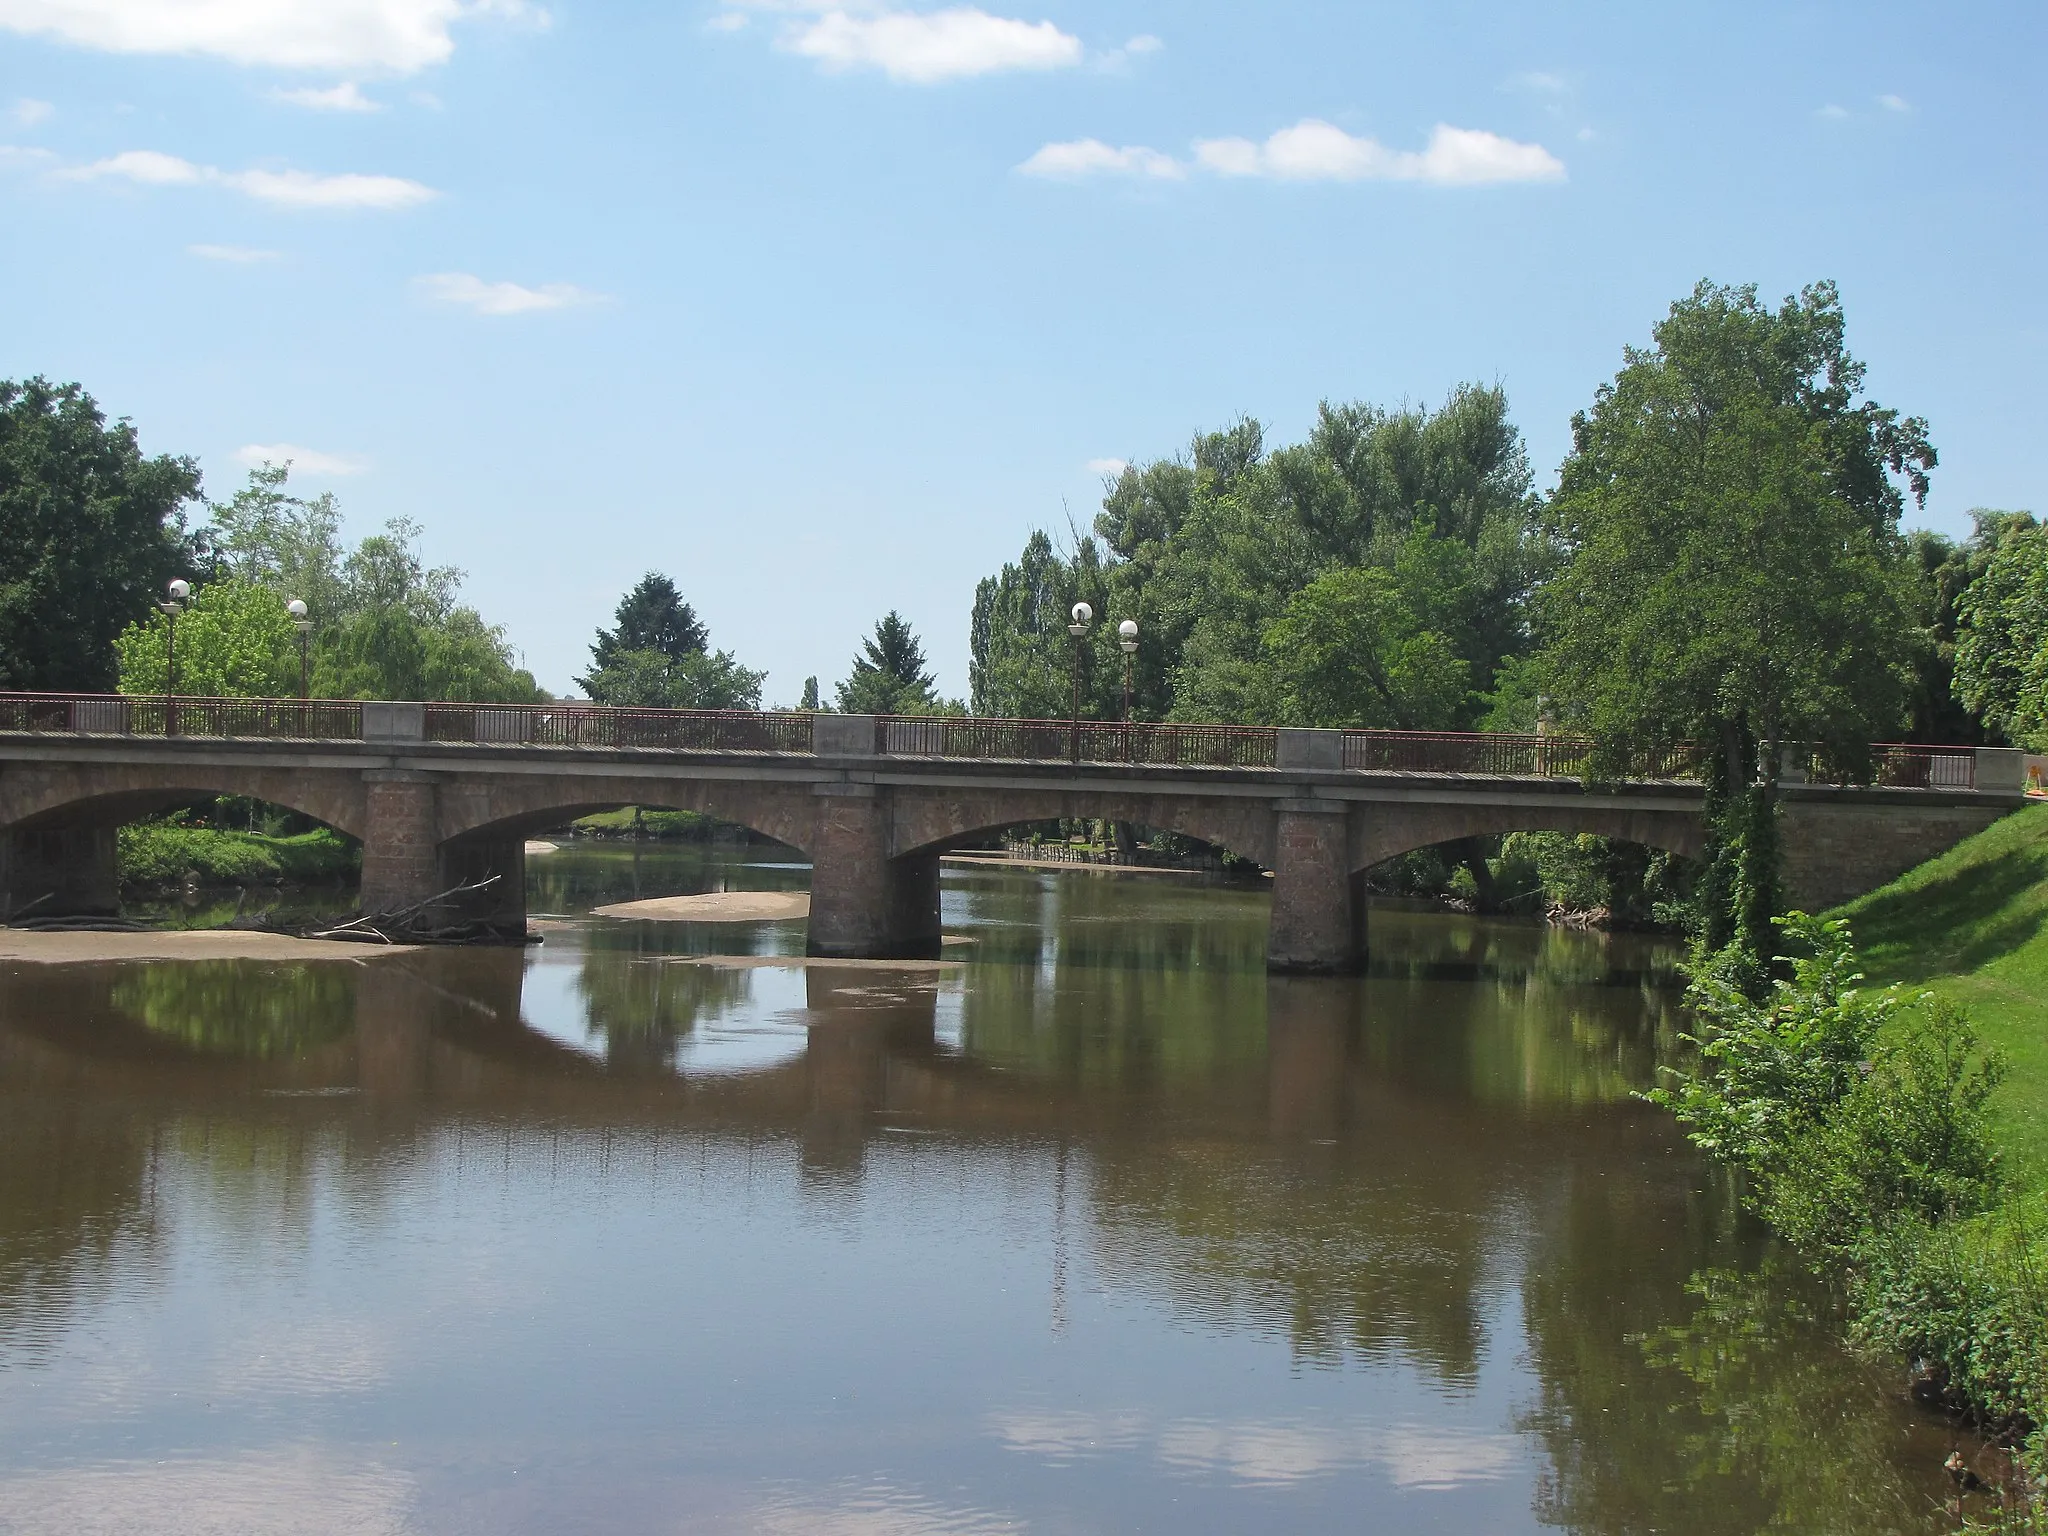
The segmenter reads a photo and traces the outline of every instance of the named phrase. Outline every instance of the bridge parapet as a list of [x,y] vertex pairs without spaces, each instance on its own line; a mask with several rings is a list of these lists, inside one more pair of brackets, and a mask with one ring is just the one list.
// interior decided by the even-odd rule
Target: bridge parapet
[[[622,708],[576,703],[530,705],[0,693],[0,735],[115,737],[217,741],[420,743],[545,751],[629,751],[637,753],[755,753],[805,757],[876,757],[1140,767],[1256,769],[1591,780],[1595,743],[1570,735],[1264,727],[1185,723],[1028,720],[951,716],[872,716],[800,711],[698,711]],[[1872,746],[1867,774],[1843,778],[1817,749],[1790,743],[1783,750],[1780,769],[1786,782],[2016,793],[2024,786],[2024,754],[2006,749],[1891,743]],[[1614,782],[1673,783],[1697,779],[1696,748],[1680,743],[1636,752]]]

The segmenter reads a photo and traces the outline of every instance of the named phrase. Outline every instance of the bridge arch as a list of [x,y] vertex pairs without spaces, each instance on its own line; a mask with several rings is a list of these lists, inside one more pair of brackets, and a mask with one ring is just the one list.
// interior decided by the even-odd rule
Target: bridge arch
[[106,764],[83,771],[68,766],[0,776],[0,835],[69,828],[109,828],[202,799],[231,796],[257,800],[298,813],[361,841],[368,827],[361,775],[344,771],[301,771],[251,765],[193,763],[188,765]]
[[1082,791],[1022,789],[938,793],[897,790],[888,852],[895,858],[935,856],[1012,825],[1059,820],[1098,820],[1127,823],[1186,836],[1215,846],[1270,869],[1277,855],[1270,799],[1236,799]]
[[808,785],[727,779],[607,778],[598,784],[588,777],[572,775],[501,775],[439,785],[436,834],[443,843],[469,843],[517,838],[589,815],[630,806],[697,813],[730,823],[809,854],[814,839],[815,801]]
[[1349,862],[1354,875],[1404,854],[1469,837],[1538,831],[1596,835],[1619,841],[1636,843],[1688,858],[1701,856],[1704,832],[1697,813],[1688,811],[1559,806],[1421,806],[1381,809],[1353,821]]

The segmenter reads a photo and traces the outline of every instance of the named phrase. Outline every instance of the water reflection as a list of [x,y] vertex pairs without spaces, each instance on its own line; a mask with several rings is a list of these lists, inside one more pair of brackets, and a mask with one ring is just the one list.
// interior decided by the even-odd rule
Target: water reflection
[[[572,923],[536,951],[450,951],[350,964],[0,967],[0,1508],[16,1529],[282,1529],[495,1530],[1355,1529],[1830,1530],[1938,1529],[1935,1454],[1884,1385],[1834,1346],[1824,1298],[1775,1268],[1665,1122],[1627,1097],[1677,1045],[1656,946],[1422,913],[1376,912],[1374,972],[1357,982],[1264,977],[1257,890],[977,870],[947,881],[944,912],[965,964],[908,969],[800,963],[801,927]],[[560,906],[617,899],[620,885],[802,878],[692,857],[633,871],[608,851],[591,869],[554,865]]]

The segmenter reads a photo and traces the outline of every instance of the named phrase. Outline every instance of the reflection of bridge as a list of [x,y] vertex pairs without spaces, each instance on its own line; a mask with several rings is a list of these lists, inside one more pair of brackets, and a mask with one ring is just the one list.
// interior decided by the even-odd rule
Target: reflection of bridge
[[[844,957],[934,953],[939,940],[938,855],[1003,826],[1062,817],[1115,820],[1196,837],[1274,871],[1268,962],[1276,970],[1349,970],[1363,953],[1358,879],[1367,868],[1406,851],[1453,839],[1527,829],[1599,834],[1690,855],[1700,848],[1700,791],[1677,760],[1642,764],[1642,777],[1607,785],[1583,780],[1584,744],[1559,738],[782,714],[721,715],[544,707],[87,698],[22,695],[0,698],[0,911],[110,911],[116,901],[113,829],[125,820],[208,794],[251,796],[307,814],[363,841],[363,907],[390,911],[493,874],[488,917],[513,930],[525,922],[521,843],[530,832],[620,804],[688,809],[740,824],[804,851],[813,862],[811,952]],[[1999,750],[1906,748],[1881,752],[1876,786],[1809,783],[1802,763],[1787,774],[1785,844],[1791,897],[1805,906],[1826,906],[1873,887],[1985,826],[2022,802],[2021,754]]]

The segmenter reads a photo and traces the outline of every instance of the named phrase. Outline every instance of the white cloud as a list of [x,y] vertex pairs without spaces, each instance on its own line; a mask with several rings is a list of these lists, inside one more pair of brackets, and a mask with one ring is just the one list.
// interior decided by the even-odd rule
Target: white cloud
[[1179,179],[1185,176],[1185,168],[1172,157],[1145,146],[1116,147],[1092,138],[1046,144],[1016,168],[1023,174],[1050,179],[1075,179],[1095,175],[1137,176],[1158,179]]
[[598,302],[603,296],[564,282],[531,287],[508,281],[490,282],[468,273],[443,273],[422,276],[414,280],[415,289],[431,300],[467,308],[486,316],[505,316],[551,310]]
[[0,169],[26,169],[31,166],[46,164],[56,158],[54,153],[44,148],[12,145],[0,145]]
[[1847,109],[1837,104],[1831,103],[1817,109],[1814,115],[1823,119],[1832,120],[1839,120],[1848,118],[1850,114]]
[[1133,58],[1157,52],[1164,47],[1163,40],[1151,34],[1140,34],[1130,38],[1123,44],[1096,56],[1094,62],[1096,67],[1104,72],[1116,74],[1127,72]]
[[1283,180],[1411,180],[1450,185],[1469,185],[1562,180],[1566,173],[1564,165],[1540,145],[1515,141],[1486,131],[1437,125],[1424,151],[1392,151],[1370,137],[1355,136],[1322,120],[1307,119],[1272,135],[1261,144],[1241,137],[1198,141],[1194,148],[1198,164],[1216,174],[1235,177],[1257,176]]
[[187,246],[187,253],[203,259],[233,264],[251,264],[276,259],[280,253],[273,250],[222,244],[196,243]]
[[48,119],[55,111],[53,104],[47,101],[23,97],[14,102],[9,114],[19,126],[32,127]]
[[1512,82],[1516,87],[1535,94],[1547,96],[1563,96],[1571,93],[1572,87],[1569,81],[1561,75],[1543,71],[1527,71],[1514,76]]
[[90,180],[113,177],[148,185],[218,184],[265,202],[294,208],[395,210],[416,206],[439,195],[434,189],[404,178],[356,173],[325,175],[292,169],[227,172],[154,151],[129,151],[61,173],[69,179]]
[[1911,104],[1899,95],[1889,93],[1880,95],[1876,98],[1879,104],[1889,111],[1903,113],[1911,111]]
[[370,467],[367,461],[357,456],[324,452],[289,443],[245,445],[236,451],[235,459],[252,468],[268,464],[283,464],[289,462],[297,474],[317,476],[351,476],[365,472]]
[[1100,476],[1119,477],[1129,467],[1128,460],[1111,457],[1090,459],[1084,466],[1089,472]]
[[745,13],[734,10],[727,10],[715,14],[706,22],[709,29],[716,32],[728,33],[743,30],[748,24],[749,19]]
[[310,87],[287,89],[273,89],[269,94],[273,100],[318,111],[368,113],[384,110],[381,103],[364,96],[355,82],[343,82],[326,89]]
[[81,180],[115,177],[149,185],[194,184],[210,178],[207,169],[177,157],[154,151],[127,151],[64,173],[68,178]]
[[261,200],[296,208],[396,210],[416,206],[439,196],[435,190],[405,178],[355,173],[324,175],[289,169],[280,171],[251,170],[222,176],[223,183]]
[[1079,63],[1083,54],[1081,42],[1049,21],[1031,22],[994,16],[973,7],[956,7],[934,12],[887,10],[869,13],[834,8],[784,31],[781,45],[832,70],[876,68],[895,80],[924,84],[1007,71],[1055,69]]
[[224,58],[238,64],[407,73],[444,62],[453,52],[452,24],[485,14],[545,26],[547,13],[520,0],[0,0],[0,28],[117,53],[199,55]]
[[1134,55],[1147,54],[1161,50],[1164,46],[1163,40],[1151,34],[1140,34],[1129,39],[1123,46],[1123,52]]

